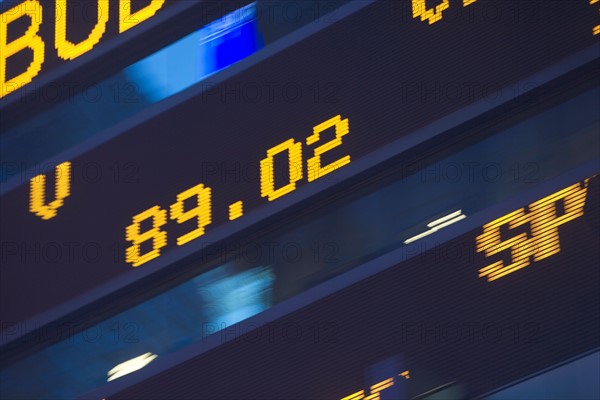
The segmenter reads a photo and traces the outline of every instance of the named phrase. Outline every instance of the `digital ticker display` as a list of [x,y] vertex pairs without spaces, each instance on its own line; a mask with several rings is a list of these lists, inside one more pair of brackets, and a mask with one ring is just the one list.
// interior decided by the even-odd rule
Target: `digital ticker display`
[[600,288],[600,271],[596,266],[599,255],[600,179],[597,175],[557,190],[520,207],[450,241],[436,246],[377,274],[297,311],[264,325],[242,322],[215,333],[212,339],[222,346],[116,393],[96,391],[111,400],[138,398],[246,398],[248,393],[260,393],[263,399],[298,398],[355,400],[412,398],[440,387],[453,386],[454,393],[443,398],[471,399],[576,356],[598,348],[600,321],[592,316],[600,312],[597,294]]
[[[70,158],[57,159],[13,176],[1,198],[1,315],[10,324],[25,320],[124,274],[135,274],[139,268],[153,268],[164,255],[179,247],[190,246],[219,226],[233,224],[320,180],[336,180],[336,172],[389,143],[476,101],[501,102],[524,93],[538,83],[523,80],[571,55],[599,45],[595,27],[600,21],[596,3],[566,1],[520,2],[482,1],[444,2],[433,8],[424,1],[376,2],[222,82],[203,81],[188,92],[194,95],[98,146]],[[19,159],[3,159],[8,167]]]
[[21,1],[9,0],[0,5],[0,99],[32,83],[36,78],[57,67],[88,53],[102,43],[127,31],[152,18],[155,14],[168,7],[170,2],[163,0],[140,1],[124,0],[59,0],[51,1],[29,0]]

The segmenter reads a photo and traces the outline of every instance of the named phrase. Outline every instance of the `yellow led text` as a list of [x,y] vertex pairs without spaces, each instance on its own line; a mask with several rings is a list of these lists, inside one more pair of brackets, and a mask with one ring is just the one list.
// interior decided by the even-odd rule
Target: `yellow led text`
[[[267,157],[260,162],[261,184],[261,197],[267,197],[270,202],[296,189],[296,182],[303,177],[302,164],[302,143],[293,141],[295,139],[290,139],[272,148],[267,151]],[[274,187],[274,156],[287,150],[289,162],[289,182],[275,191]]]
[[[572,185],[553,194],[503,216],[483,226],[483,233],[476,238],[476,252],[483,252],[487,258],[509,250],[511,262],[506,264],[500,259],[479,270],[479,277],[486,277],[488,281],[493,281],[528,266],[533,262],[537,262],[560,252],[560,244],[558,227],[583,215],[588,180]],[[511,230],[525,225],[528,233],[524,232],[509,238],[502,238],[501,229],[502,225]],[[564,212],[560,215],[557,207],[560,201],[563,205]]]
[[[126,228],[126,239],[134,244],[126,249],[126,261],[136,267],[157,257],[160,255],[160,249],[166,246],[167,242],[167,233],[160,229],[167,221],[167,212],[158,206],[155,206],[137,215],[133,219],[133,223]],[[152,219],[152,228],[143,233],[140,232],[141,223],[148,219]],[[152,250],[144,254],[141,254],[141,243],[152,240]]]
[[[205,227],[211,223],[211,189],[200,184],[177,195],[177,202],[170,206],[171,215],[171,219],[175,219],[178,223],[182,223],[191,219],[197,218],[197,229],[182,236],[177,239],[177,244],[182,245],[205,234]],[[189,210],[184,212],[184,201],[194,197],[197,199],[197,206]]]
[[[368,396],[363,389],[350,395],[342,398],[341,400],[380,400],[380,392],[394,385],[394,377],[391,377],[373,385],[370,388],[370,393]],[[405,379],[410,379],[410,372],[407,370],[397,375]]]
[[131,0],[122,0],[118,3],[120,4],[119,17],[119,33],[121,33],[152,17],[164,4],[165,0],[151,0],[150,4],[134,13],[131,13]]
[[[49,2],[41,2],[37,0],[27,0],[0,14],[0,98],[31,82],[40,72],[46,56],[46,42],[51,41],[51,38],[44,38],[38,34],[43,20],[42,3],[46,6]],[[67,16],[67,5],[69,0],[55,0],[54,26],[52,30],[54,34],[54,47],[59,57],[65,60],[72,60],[86,53],[95,47],[101,40],[106,31],[107,23],[109,19],[109,0],[97,0],[97,20],[87,38],[78,43],[74,43],[68,39],[68,25],[67,20],[71,21],[73,18]],[[131,0],[119,0],[119,34],[152,17],[164,4],[166,0],[152,0],[148,5],[131,14]],[[6,68],[8,58],[29,48],[33,54],[32,59],[26,70],[13,77],[7,77]],[[29,17],[30,24],[23,35],[8,43],[8,26],[15,21],[25,16]]]
[[[600,24],[593,27],[592,30],[593,35],[600,35]],[[600,0],[590,0],[590,5],[598,4],[600,7]],[[600,12],[600,8],[599,10],[599,14]]]
[[[261,161],[261,196],[266,197],[270,202],[296,189],[296,182],[303,177],[302,143],[290,139],[266,151],[268,156]],[[330,128],[334,128],[335,132],[335,138],[319,146],[314,149],[314,156],[307,160],[308,178],[309,182],[313,181],[340,168],[345,165],[349,164],[351,161],[349,154],[324,166],[321,165],[321,156],[328,151],[341,145],[342,143],[342,137],[349,133],[349,121],[338,115],[318,125],[313,128],[313,134],[309,136],[306,140],[307,145],[312,145],[320,140],[320,134],[324,131]],[[274,173],[273,175],[274,163],[274,156],[284,151],[288,151],[289,163],[289,182],[285,185],[275,190]]]
[[[421,21],[427,21],[430,25],[441,20],[443,17],[443,12],[449,8],[450,4],[450,0],[443,0],[438,4],[434,7],[427,8],[427,0],[412,0],[412,14],[413,18],[420,18]],[[476,2],[478,0],[463,0],[463,7],[465,7]]]
[[57,211],[64,203],[64,199],[70,195],[71,183],[71,163],[67,161],[62,163],[56,167],[55,198],[52,202],[46,204],[45,198],[46,184],[46,176],[42,174],[35,177],[30,180],[30,195],[29,210],[33,213],[45,220],[51,219],[57,215]]
[[56,0],[55,15],[55,46],[58,56],[66,60],[72,60],[89,51],[99,42],[105,31],[109,15],[108,14],[109,4],[108,0],[97,0],[97,10],[98,16],[96,24],[86,39],[78,43],[73,43],[67,39],[67,0]]
[[241,201],[237,201],[229,206],[229,220],[233,220],[238,218],[242,216],[243,214],[243,202]]
[[[303,178],[303,166],[302,143],[291,138],[267,150],[266,157],[260,161],[260,196],[272,201],[285,195],[295,190],[297,182]],[[126,261],[136,267],[160,256],[161,251],[167,244],[167,232],[160,228],[167,223],[167,211],[158,206],[154,206],[135,216],[130,224],[126,229],[126,240],[132,244],[126,250]],[[176,243],[180,246],[204,235],[205,229],[212,221],[212,195],[211,188],[199,184],[178,194],[175,203],[169,206],[170,218],[180,223],[193,219],[197,219],[197,228],[190,232],[177,238]],[[349,121],[338,115],[314,127],[313,132],[306,140],[308,145],[314,144],[320,140],[320,134],[327,129],[333,128],[335,132],[335,138],[315,148],[313,157],[307,160],[309,172],[309,182],[319,178],[349,163],[351,157],[347,155],[325,166],[321,165],[321,155],[342,144],[342,137],[349,133]],[[285,152],[288,158],[288,176],[287,183],[275,189],[274,170],[275,156]],[[229,220],[239,219],[243,214],[243,201],[239,200],[229,205]],[[196,206],[189,210],[184,210],[184,202],[192,198],[196,200]],[[141,225],[144,221],[152,219],[152,228],[141,233]],[[152,249],[142,254],[141,244],[148,241],[152,241]]]
[[412,6],[413,18],[420,17],[421,21],[428,21],[429,24],[432,24],[442,19],[442,15],[443,11],[449,8],[449,0],[444,0],[434,8],[427,8],[426,0],[412,0]]
[[335,127],[335,138],[332,140],[314,149],[314,157],[307,160],[308,178],[309,183],[351,162],[349,154],[325,166],[321,166],[321,155],[330,150],[342,144],[342,137],[349,133],[349,123],[348,119],[341,120],[341,116],[338,115],[314,127],[313,131],[313,135],[309,136],[306,140],[307,145],[312,145],[320,140],[320,133],[331,127]]
[[[13,8],[8,10],[0,15],[0,98],[17,89],[31,82],[34,77],[41,71],[45,56],[45,49],[44,42],[38,34],[42,19],[42,5],[36,0],[34,1],[27,1]],[[8,58],[26,49],[30,49],[33,53],[33,57],[31,62],[25,71],[8,80],[6,75],[7,71],[7,62]],[[28,16],[31,22],[23,35],[15,40],[8,42],[8,25],[24,16]]]

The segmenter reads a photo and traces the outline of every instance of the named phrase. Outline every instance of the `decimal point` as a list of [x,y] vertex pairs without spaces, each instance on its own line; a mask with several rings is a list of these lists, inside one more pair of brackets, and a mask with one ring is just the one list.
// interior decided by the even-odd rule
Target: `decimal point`
[[229,205],[229,220],[234,220],[242,216],[243,214],[243,203],[241,200]]

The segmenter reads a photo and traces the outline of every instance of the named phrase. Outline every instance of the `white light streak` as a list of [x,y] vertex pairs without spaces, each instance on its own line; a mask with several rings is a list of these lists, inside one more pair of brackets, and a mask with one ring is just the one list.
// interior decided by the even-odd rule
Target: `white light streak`
[[405,240],[403,244],[409,244],[424,237],[434,233],[443,228],[461,220],[467,217],[463,214],[461,209],[452,213],[431,222],[426,225],[431,228],[431,229],[416,235]]
[[144,354],[124,362],[117,365],[113,368],[107,373],[108,378],[107,381],[109,382],[123,376],[131,373],[140,369],[144,367],[154,360],[158,355],[148,352]]

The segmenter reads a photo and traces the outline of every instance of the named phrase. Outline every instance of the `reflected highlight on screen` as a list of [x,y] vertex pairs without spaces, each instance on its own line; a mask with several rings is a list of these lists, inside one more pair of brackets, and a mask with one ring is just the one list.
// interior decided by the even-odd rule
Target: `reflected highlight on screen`
[[252,3],[229,14],[130,66],[124,70],[127,79],[135,83],[145,98],[151,102],[157,102],[181,91],[209,76],[243,59],[264,46],[258,30],[258,24],[256,18],[256,4]]

